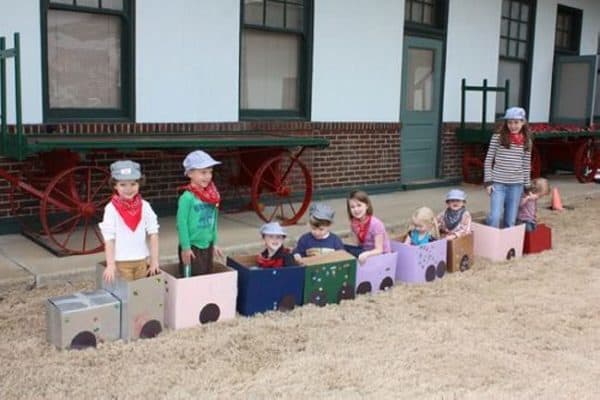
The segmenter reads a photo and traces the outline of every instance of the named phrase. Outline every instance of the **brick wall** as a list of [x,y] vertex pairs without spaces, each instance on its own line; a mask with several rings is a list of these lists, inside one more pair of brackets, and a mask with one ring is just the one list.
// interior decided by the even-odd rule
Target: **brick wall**
[[[334,123],[274,121],[249,121],[236,123],[175,123],[155,124],[103,123],[81,123],[50,125],[28,125],[24,127],[26,133],[114,133],[123,132],[131,134],[153,132],[234,132],[255,131],[303,136],[326,137],[330,142],[330,147],[323,149],[307,149],[301,157],[311,172],[315,189],[344,188],[376,184],[397,183],[400,179],[400,123]],[[142,192],[148,201],[173,202],[177,196],[177,187],[185,183],[181,163],[187,151],[143,150],[132,152],[90,152],[83,155],[78,165],[94,165],[106,167],[116,159],[132,159],[140,162],[147,179]],[[249,196],[248,178],[239,173],[240,156],[225,150],[209,151],[216,158],[223,161],[223,165],[216,168],[215,179],[225,198]],[[0,156],[0,168],[18,176],[24,171],[24,180],[44,187],[50,177],[41,178],[48,169],[37,155],[20,163]],[[10,214],[10,184],[0,177],[0,227]],[[33,198],[25,193],[16,193],[16,203],[23,213],[35,215],[39,212],[37,198]],[[272,154],[272,150],[242,156],[244,163],[257,164]],[[242,183],[241,187],[234,183]]]
[[[474,155],[483,155],[484,149],[484,145],[475,144],[467,145],[458,142],[456,135],[456,131],[459,127],[459,123],[443,123],[442,127],[441,142],[441,157],[440,174],[442,178],[454,179],[455,178],[462,179],[462,165],[465,146],[469,146]],[[467,124],[467,127],[472,128],[476,128],[479,126],[475,124]]]

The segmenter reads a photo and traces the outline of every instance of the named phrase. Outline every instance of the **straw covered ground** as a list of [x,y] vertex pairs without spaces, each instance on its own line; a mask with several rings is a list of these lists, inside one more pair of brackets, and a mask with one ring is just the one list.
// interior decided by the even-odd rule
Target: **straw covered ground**
[[541,210],[541,218],[553,227],[554,250],[508,262],[493,264],[479,258],[471,271],[452,274],[426,285],[398,285],[386,293],[364,296],[337,306],[306,306],[289,313],[273,313],[162,333],[158,338],[126,344],[120,341],[101,345],[95,350],[57,351],[45,342],[45,317],[43,303],[46,298],[93,287],[93,282],[30,290],[15,288],[2,291],[0,302],[0,399],[115,398],[231,399],[236,398],[263,399],[269,398],[480,399],[503,398],[592,399],[600,397],[600,257],[598,227],[600,223],[600,198],[575,202],[575,209],[559,213]]

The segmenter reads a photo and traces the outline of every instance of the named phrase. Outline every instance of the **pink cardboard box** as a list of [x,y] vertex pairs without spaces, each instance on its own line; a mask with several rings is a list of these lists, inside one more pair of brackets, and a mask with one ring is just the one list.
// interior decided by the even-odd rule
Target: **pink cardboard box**
[[364,264],[360,264],[357,260],[356,275],[356,294],[362,294],[382,290],[386,290],[390,288],[394,285],[396,274],[397,253],[392,252],[383,254],[372,256],[367,259]]
[[485,225],[478,222],[473,222],[472,226],[474,238],[474,251],[475,255],[487,258],[493,261],[500,261],[509,260],[513,258],[522,256],[525,229],[525,225],[523,224],[501,229]]
[[97,287],[108,291],[121,301],[121,338],[127,341],[142,338],[151,338],[156,336],[163,330],[165,309],[164,302],[165,295],[163,274],[152,276],[131,281],[123,280],[117,275],[112,283],[106,283],[102,276],[106,263],[98,263],[96,270]]
[[441,278],[445,275],[447,263],[447,239],[440,239],[421,246],[407,245],[400,240],[391,240],[391,248],[398,254],[396,272],[396,280],[409,283],[421,283],[433,281],[436,277]]
[[237,287],[237,271],[216,262],[213,266],[213,273],[185,278],[181,277],[178,264],[172,264],[161,266],[165,282],[165,325],[172,329],[179,329],[215,321],[235,318]]

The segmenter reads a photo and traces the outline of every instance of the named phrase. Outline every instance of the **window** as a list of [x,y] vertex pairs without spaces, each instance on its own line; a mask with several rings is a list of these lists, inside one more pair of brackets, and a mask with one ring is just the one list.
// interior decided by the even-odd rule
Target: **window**
[[242,0],[242,34],[240,80],[240,118],[263,117],[308,118],[309,90],[310,75],[309,70],[312,10],[312,0]]
[[582,12],[581,10],[564,6],[558,4],[555,37],[555,52],[562,54],[567,54],[578,55],[580,46],[581,30]]
[[[503,0],[502,9],[499,53],[498,86],[503,86],[506,80],[510,81],[508,106],[521,106],[528,109],[530,73],[530,56],[534,22],[534,0]],[[496,114],[504,114],[504,92],[498,92],[496,100]]]
[[45,119],[49,121],[108,119],[132,120],[133,100],[133,7],[132,0],[42,0],[43,43],[44,107]]
[[436,28],[443,28],[443,19],[442,8],[439,0],[406,0],[405,5],[405,21],[412,23],[426,25]]

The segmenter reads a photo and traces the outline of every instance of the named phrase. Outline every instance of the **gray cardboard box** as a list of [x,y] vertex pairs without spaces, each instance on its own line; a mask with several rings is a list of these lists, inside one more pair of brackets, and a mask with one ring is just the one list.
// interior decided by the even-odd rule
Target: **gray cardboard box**
[[120,302],[111,294],[103,289],[92,292],[78,292],[71,295],[49,298],[46,303],[47,325],[47,341],[62,349],[72,348],[79,349],[87,347],[96,347],[97,342],[105,342],[120,339]]
[[108,284],[102,279],[105,263],[99,263],[96,268],[96,275],[97,287],[108,291],[121,301],[121,338],[127,341],[142,338],[151,338],[162,332],[164,325],[165,282],[162,274],[157,275],[132,281],[125,281],[117,276],[114,281]]

